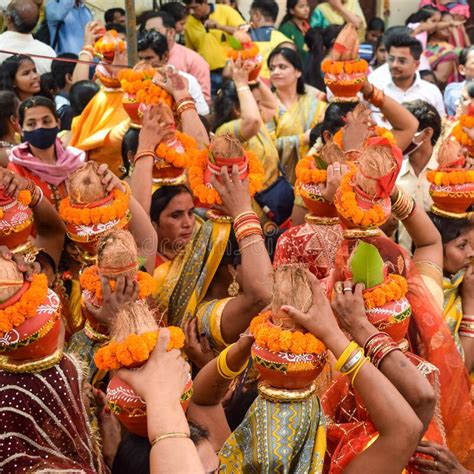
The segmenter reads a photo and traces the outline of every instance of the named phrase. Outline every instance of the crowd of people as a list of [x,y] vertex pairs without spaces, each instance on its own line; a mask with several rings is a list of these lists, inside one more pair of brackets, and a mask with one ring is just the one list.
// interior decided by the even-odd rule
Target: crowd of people
[[[470,14],[468,1],[422,0],[407,7],[406,24],[387,27],[381,17],[366,18],[358,0],[328,0],[313,7],[305,0],[288,0],[282,21],[276,0],[253,0],[249,12],[241,12],[237,1],[186,0],[163,3],[158,10],[138,12],[136,31],[127,31],[125,9],[111,8],[99,20],[84,0],[13,0],[3,5],[0,41],[0,472],[167,473],[401,473],[473,473],[474,462],[474,50],[465,26]],[[127,40],[137,34],[137,64],[128,57]]]

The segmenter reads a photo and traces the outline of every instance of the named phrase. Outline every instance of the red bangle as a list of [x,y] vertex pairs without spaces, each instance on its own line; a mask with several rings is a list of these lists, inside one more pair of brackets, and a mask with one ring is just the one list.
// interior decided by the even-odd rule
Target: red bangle
[[133,163],[134,161],[134,164],[140,159],[148,156],[153,158],[154,161],[156,157],[156,156],[154,152],[150,151],[142,151],[144,152],[137,153],[134,158]]

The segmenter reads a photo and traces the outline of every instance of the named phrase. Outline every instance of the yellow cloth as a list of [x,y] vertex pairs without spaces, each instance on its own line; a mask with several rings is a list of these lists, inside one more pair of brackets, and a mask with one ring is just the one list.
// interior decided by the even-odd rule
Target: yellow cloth
[[316,89],[310,86],[306,86],[306,93],[299,96],[298,101],[288,109],[281,103],[273,120],[266,125],[269,130],[274,141],[279,154],[281,163],[285,171],[287,179],[294,185],[296,179],[295,168],[299,159],[305,156],[308,151],[308,147],[303,144],[303,134],[314,127],[318,122],[322,121],[327,107],[327,103],[321,100],[320,92]]
[[[333,9],[329,3],[326,2],[319,4],[316,8],[321,11],[321,12],[329,24],[343,25],[347,22],[340,14]],[[344,7],[354,14],[360,17],[363,21],[362,26],[358,29],[358,33],[359,39],[364,40],[366,31],[367,25],[364,14],[358,0],[348,0],[344,3]]]
[[260,52],[263,58],[263,65],[259,76],[266,79],[270,79],[270,74],[269,69],[267,63],[268,58],[271,52],[282,43],[286,43],[287,42],[292,43],[294,42],[278,30],[273,30],[271,34],[270,41],[260,42],[255,42],[256,45],[258,45]]
[[74,118],[72,124],[70,145],[86,151],[89,159],[102,163],[107,163],[110,169],[119,177],[123,175],[123,164],[121,152],[122,140],[130,125],[130,119],[122,106],[123,91],[119,90],[113,90],[101,89],[89,103],[80,116]]
[[444,300],[443,313],[444,319],[452,334],[457,348],[464,361],[464,349],[461,343],[459,333],[459,329],[463,316],[462,298],[459,290],[464,278],[465,269],[463,269],[450,279],[445,277],[443,279]]
[[[229,35],[221,30],[216,29],[212,29],[207,32],[201,20],[189,15],[186,21],[185,32],[185,42],[186,46],[196,51],[208,62],[211,71],[217,69],[223,68],[227,60],[227,39]],[[215,11],[210,14],[209,18],[216,21],[220,26],[237,27],[245,23],[240,14],[230,6],[222,4],[217,4],[213,6]]]

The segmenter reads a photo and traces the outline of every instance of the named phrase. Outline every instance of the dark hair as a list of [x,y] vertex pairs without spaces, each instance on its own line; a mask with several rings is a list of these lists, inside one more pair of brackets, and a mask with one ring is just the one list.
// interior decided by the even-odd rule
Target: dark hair
[[55,96],[59,89],[55,78],[51,72],[41,75],[40,80],[40,95],[49,99],[53,101],[55,100]]
[[82,80],[73,84],[70,91],[69,96],[72,111],[74,116],[80,115],[95,95],[100,91],[100,87],[94,82],[89,80]]
[[208,0],[183,0],[185,5],[189,5],[195,2],[196,3],[200,4],[204,4],[208,3]]
[[51,100],[45,97],[39,96],[35,96],[30,98],[26,99],[20,104],[18,113],[19,121],[20,126],[23,126],[25,118],[26,111],[32,108],[42,106],[48,108],[51,113],[52,113],[56,120],[59,118],[56,109],[55,103]]
[[24,61],[28,61],[35,65],[33,59],[29,56],[20,54],[11,56],[4,60],[1,66],[1,89],[11,91],[16,93],[14,86],[16,75],[20,66]]
[[114,23],[114,18],[116,13],[118,13],[123,16],[127,15],[126,14],[125,10],[122,8],[116,7],[107,10],[104,15],[104,19],[106,24],[109,23]]
[[412,23],[420,23],[426,21],[437,13],[440,13],[440,10],[433,6],[427,5],[420,9],[416,12],[410,15],[405,21],[405,25]]
[[225,251],[219,264],[219,267],[224,267],[228,265],[238,266],[241,262],[241,256],[238,243],[234,232],[232,228],[227,242]]
[[151,202],[150,213],[150,217],[152,221],[158,223],[160,218],[161,213],[164,211],[170,202],[175,196],[185,193],[187,193],[192,196],[191,192],[186,186],[182,185],[178,185],[174,186],[163,186],[159,188],[153,193]]
[[468,83],[467,81],[466,88],[467,92],[470,98],[473,99],[474,97],[474,81],[469,81]]
[[416,100],[408,102],[402,104],[412,115],[414,115],[419,122],[418,131],[422,130],[429,127],[433,129],[433,134],[431,140],[432,145],[434,146],[439,138],[440,137],[442,124],[441,118],[436,108],[432,105],[422,100]]
[[378,17],[374,17],[368,22],[366,30],[369,31],[381,31],[383,34],[385,31],[385,24],[384,20]]
[[163,4],[161,7],[161,11],[167,12],[169,14],[174,18],[175,22],[177,22],[183,20],[187,15],[186,9],[182,3],[175,1],[171,1],[173,2],[168,2]]
[[277,3],[273,0],[254,0],[251,5],[250,9],[259,11],[264,18],[271,21],[275,22],[277,19],[279,11],[279,7]]
[[[272,59],[278,55],[282,55],[284,59],[290,63],[297,71],[303,72],[303,64],[301,59],[298,53],[292,49],[284,47],[276,47],[270,54],[268,58],[267,63],[269,69],[271,64]],[[303,74],[297,79],[297,94],[302,95],[306,93],[305,88]]]
[[385,32],[383,36],[383,41],[388,51],[387,44],[388,42],[391,37],[394,36],[402,34],[407,34],[409,35],[412,31],[411,29],[406,26],[395,26],[388,28]]
[[168,43],[166,37],[160,33],[154,30],[139,32],[138,39],[138,52],[143,51],[147,49],[152,49],[156,55],[157,54],[160,59],[169,51]]
[[[18,8],[22,6],[19,2],[10,2],[7,7],[5,11],[5,17],[10,17],[15,27],[16,32],[24,34],[28,34],[32,32],[36,26],[38,22],[40,12],[38,7],[35,3],[31,2],[31,6],[26,7],[29,8],[36,8],[36,16],[31,16],[28,22],[25,18],[24,12],[18,11]],[[25,15],[28,17],[28,13]]]
[[230,79],[225,79],[222,84],[217,94],[214,104],[214,113],[212,126],[212,130],[215,132],[221,125],[234,119],[234,109],[240,107],[238,96],[234,82]]
[[[422,79],[433,83],[439,87],[438,82],[434,73],[431,69],[427,69],[419,71],[420,77]],[[428,77],[429,78],[433,79],[433,81],[428,81]]]
[[431,212],[427,212],[428,215],[437,229],[441,236],[442,240],[442,244],[445,245],[457,238],[462,234],[470,230],[473,226],[470,221],[466,218],[460,219],[453,219],[439,216]]
[[293,14],[289,11],[295,8],[299,1],[300,0],[287,0],[286,7],[286,12],[281,22],[281,25],[289,21],[293,18]]
[[[126,437],[121,440],[113,463],[112,474],[129,474],[133,472],[135,474],[150,474],[150,464],[149,460],[151,448],[148,438],[139,436],[134,434],[129,433]],[[196,446],[203,441],[209,439],[209,433],[207,429],[188,420],[190,431],[190,438]]]
[[388,54],[392,47],[401,48],[409,48],[411,54],[415,60],[419,60],[422,53],[423,49],[421,42],[408,34],[394,34],[389,37],[388,41],[385,42]]
[[126,27],[123,25],[119,23],[108,23],[105,25],[106,31],[114,30],[118,33],[122,34],[126,34]]
[[164,11],[149,11],[140,16],[140,31],[145,31],[146,24],[150,19],[157,18],[161,18],[164,28],[176,28],[176,22],[172,15]]
[[57,59],[53,60],[51,66],[51,71],[55,79],[58,86],[62,91],[66,85],[66,77],[68,74],[72,75],[76,64],[75,62],[63,61],[59,59],[64,59],[77,60],[79,56],[73,53],[64,53],[57,56]]
[[314,144],[319,137],[321,137],[324,143],[323,134],[324,131],[328,131],[333,135],[339,131],[345,124],[345,117],[347,113],[353,110],[358,103],[351,102],[342,103],[332,102],[326,109],[323,121],[317,124],[310,132],[310,147]]
[[140,129],[130,127],[124,136],[122,141],[121,152],[123,164],[126,170],[127,174],[128,174],[130,168],[130,164],[128,156],[129,152],[132,152],[133,157],[136,153],[138,148],[139,137]]
[[305,42],[310,52],[306,61],[304,64],[304,74],[303,74],[305,83],[317,88],[322,91],[326,90],[321,69],[321,64],[325,55],[325,51],[322,36],[322,29],[318,27],[315,27],[308,30],[305,35]]
[[8,133],[8,122],[11,116],[17,116],[17,112],[19,101],[17,97],[13,92],[9,91],[0,91],[0,138],[4,136]]
[[467,62],[469,54],[474,51],[474,45],[471,45],[467,47],[462,49],[461,53],[459,55],[459,65],[461,65],[465,66]]

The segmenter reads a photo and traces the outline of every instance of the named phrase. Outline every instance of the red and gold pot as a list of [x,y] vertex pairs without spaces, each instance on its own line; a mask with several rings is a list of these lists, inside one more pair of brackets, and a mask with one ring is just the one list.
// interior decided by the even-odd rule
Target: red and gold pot
[[3,191],[0,191],[0,246],[5,246],[12,250],[27,241],[31,233],[33,222],[33,215],[31,209],[27,206],[12,198],[4,195]]

